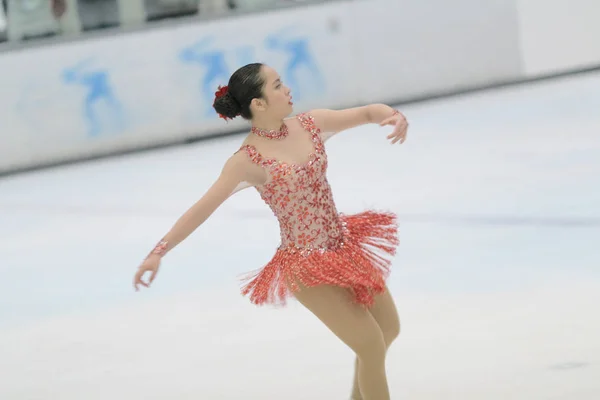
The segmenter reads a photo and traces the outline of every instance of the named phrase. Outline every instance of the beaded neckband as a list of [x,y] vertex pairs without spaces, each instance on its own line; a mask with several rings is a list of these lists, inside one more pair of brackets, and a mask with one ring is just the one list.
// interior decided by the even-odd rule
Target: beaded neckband
[[288,136],[289,133],[287,125],[283,124],[279,130],[266,130],[258,128],[253,126],[251,129],[252,133],[264,138],[271,139],[282,139]]

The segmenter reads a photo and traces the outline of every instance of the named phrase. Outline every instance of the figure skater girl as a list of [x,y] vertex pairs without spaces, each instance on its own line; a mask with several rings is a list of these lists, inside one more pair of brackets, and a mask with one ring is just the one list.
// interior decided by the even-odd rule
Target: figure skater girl
[[[386,352],[400,331],[399,317],[392,297],[386,285],[392,257],[399,243],[395,214],[366,210],[358,214],[346,215],[337,211],[326,175],[328,161],[323,142],[342,131],[369,123],[393,126],[393,132],[386,137],[393,143],[403,143],[406,138],[408,124],[403,114],[386,105],[376,104],[337,111],[318,109],[288,118],[293,109],[291,93],[274,69],[260,62],[240,67],[231,77],[226,87],[219,87],[215,95],[214,108],[221,118],[230,119],[240,116],[251,122],[251,129],[240,148],[225,161],[219,176],[203,196],[187,210],[147,256],[135,274],[134,288],[149,287],[155,278],[162,258],[192,233],[228,198],[245,188],[254,187],[272,211],[280,226],[281,242],[271,260],[264,266],[244,279],[242,292],[255,305],[276,304],[283,305],[288,297],[292,296],[309,310],[356,354],[352,400],[386,400],[390,398],[385,366]],[[149,273],[149,279],[143,279],[145,273]]]

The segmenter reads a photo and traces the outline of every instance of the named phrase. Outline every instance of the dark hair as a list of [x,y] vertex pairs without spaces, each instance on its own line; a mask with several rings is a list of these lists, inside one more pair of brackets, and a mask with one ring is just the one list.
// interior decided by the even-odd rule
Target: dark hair
[[244,118],[248,120],[252,118],[252,114],[250,108],[251,101],[255,98],[262,98],[263,94],[264,79],[260,72],[263,65],[262,63],[251,63],[240,68],[229,78],[227,93],[224,95],[215,99],[213,106],[217,113],[227,118],[234,118],[240,115]]

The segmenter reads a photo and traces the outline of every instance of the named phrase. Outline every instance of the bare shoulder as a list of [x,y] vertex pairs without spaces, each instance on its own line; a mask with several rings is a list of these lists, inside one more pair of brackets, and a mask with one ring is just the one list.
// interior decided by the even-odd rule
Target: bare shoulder
[[244,183],[248,186],[254,186],[263,184],[267,179],[266,173],[264,169],[254,163],[244,149],[242,148],[229,157],[225,162],[221,174],[223,178],[234,181],[237,183]]
[[245,173],[244,172],[252,163],[250,159],[243,148],[237,151],[228,158],[225,162],[223,167],[223,171],[228,173],[232,175],[241,176]]

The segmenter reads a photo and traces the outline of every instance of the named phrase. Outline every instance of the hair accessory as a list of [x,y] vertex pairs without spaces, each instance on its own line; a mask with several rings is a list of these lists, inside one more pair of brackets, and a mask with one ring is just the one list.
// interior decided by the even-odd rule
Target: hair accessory
[[216,98],[219,98],[227,94],[228,92],[228,86],[223,86],[223,87],[219,85],[218,88],[218,89],[215,93]]
[[[220,86],[219,84],[218,89],[215,93],[215,102],[216,104],[216,100],[224,96],[228,93],[228,86]],[[231,119],[219,113],[218,112],[218,116],[223,119],[226,120]],[[214,102],[213,105],[214,107]]]

